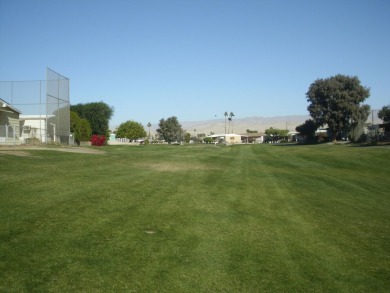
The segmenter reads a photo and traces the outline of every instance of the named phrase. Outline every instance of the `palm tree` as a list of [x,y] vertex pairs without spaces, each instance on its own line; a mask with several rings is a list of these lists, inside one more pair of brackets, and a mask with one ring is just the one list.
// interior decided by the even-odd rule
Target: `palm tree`
[[149,136],[148,137],[150,142],[150,130],[151,124],[152,123],[148,122],[147,126],[149,129]]
[[228,119],[229,123],[228,124],[228,133],[230,133],[230,126],[232,118],[230,116]]
[[226,119],[228,115],[229,114],[225,111],[224,115],[225,117],[225,135],[226,133]]
[[[234,116],[233,112],[230,112],[230,113],[229,117],[230,115],[229,120],[229,124],[232,124],[232,119],[235,115]],[[233,132],[233,125],[232,127],[232,134]]]

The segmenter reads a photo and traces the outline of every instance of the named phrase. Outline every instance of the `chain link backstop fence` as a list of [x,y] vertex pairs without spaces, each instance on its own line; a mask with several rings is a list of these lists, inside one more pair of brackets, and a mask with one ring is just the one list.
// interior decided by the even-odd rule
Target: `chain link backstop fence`
[[[20,81],[0,81],[0,98],[8,103],[13,108],[19,111],[19,117],[18,126],[14,121],[11,123],[0,124],[0,144],[6,145],[40,143],[70,144],[70,110],[69,87],[69,79],[48,68],[46,80]],[[1,118],[0,121],[9,121],[6,116],[9,111],[0,111]]]

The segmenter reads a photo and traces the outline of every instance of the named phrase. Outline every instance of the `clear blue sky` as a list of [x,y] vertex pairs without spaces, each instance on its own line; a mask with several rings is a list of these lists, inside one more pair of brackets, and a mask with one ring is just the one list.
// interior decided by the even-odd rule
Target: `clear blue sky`
[[103,101],[115,109],[111,124],[117,125],[128,120],[156,123],[161,119],[176,115],[180,122],[222,118],[225,111],[234,113],[235,117],[301,115],[308,114],[305,94],[313,81],[340,73],[359,77],[363,85],[371,88],[371,97],[366,101],[374,110],[390,103],[390,0],[238,0],[234,1],[222,0],[107,0],[103,1],[79,0],[0,0],[0,80],[16,80],[45,79],[45,69],[49,67],[70,79],[70,96],[72,104]]

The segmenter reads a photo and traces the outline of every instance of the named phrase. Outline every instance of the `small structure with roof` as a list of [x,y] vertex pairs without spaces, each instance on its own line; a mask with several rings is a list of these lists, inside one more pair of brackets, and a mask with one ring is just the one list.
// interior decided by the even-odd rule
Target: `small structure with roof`
[[215,143],[217,143],[238,144],[243,142],[241,140],[241,135],[237,134],[213,134],[213,135],[206,136],[212,138],[217,142]]
[[263,143],[264,141],[264,134],[256,132],[252,132],[254,133],[246,133],[241,135],[243,144],[244,143]]
[[59,141],[56,131],[56,126],[54,123],[50,123],[50,118],[55,117],[54,115],[20,115],[21,139],[23,143],[34,143],[34,141],[38,143],[56,142]]
[[15,108],[5,101],[0,98],[0,145],[13,145],[20,144],[20,135],[19,116],[21,113],[21,111]]

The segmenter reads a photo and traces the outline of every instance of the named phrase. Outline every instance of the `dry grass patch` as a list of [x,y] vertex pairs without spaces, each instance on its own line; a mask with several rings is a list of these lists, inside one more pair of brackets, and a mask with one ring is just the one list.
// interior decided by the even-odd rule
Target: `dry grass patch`
[[76,147],[60,146],[56,147],[56,146],[51,147],[43,146],[10,146],[12,147],[8,147],[6,151],[0,151],[0,153],[17,152],[26,154],[26,156],[30,156],[32,155],[25,151],[26,150],[48,150],[66,152],[78,153],[93,154],[106,154],[106,152],[104,151],[93,148],[83,147]]
[[14,150],[10,150],[8,151],[0,151],[0,155],[5,155],[3,154],[7,155],[20,156],[22,157],[27,156],[32,156],[31,154],[25,151]]
[[199,170],[210,170],[212,169],[208,166],[204,164],[196,163],[164,163],[159,163],[161,162],[155,163],[150,162],[148,163],[141,163],[135,164],[135,167],[149,170],[165,172],[165,171],[176,172],[184,171]]

